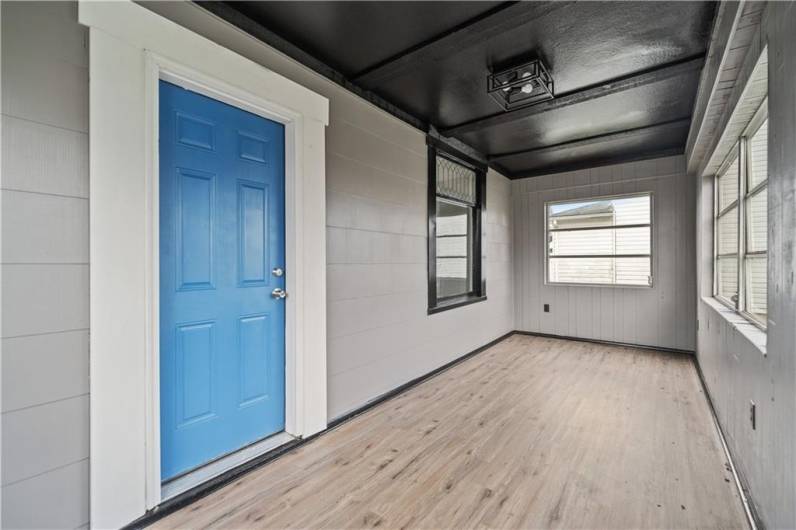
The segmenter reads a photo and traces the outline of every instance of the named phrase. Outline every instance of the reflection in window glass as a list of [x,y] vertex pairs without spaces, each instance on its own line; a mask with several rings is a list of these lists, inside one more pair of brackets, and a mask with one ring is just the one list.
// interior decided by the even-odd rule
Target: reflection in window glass
[[738,158],[736,157],[726,170],[719,175],[718,180],[718,211],[721,212],[731,204],[738,199],[738,180],[739,167]]

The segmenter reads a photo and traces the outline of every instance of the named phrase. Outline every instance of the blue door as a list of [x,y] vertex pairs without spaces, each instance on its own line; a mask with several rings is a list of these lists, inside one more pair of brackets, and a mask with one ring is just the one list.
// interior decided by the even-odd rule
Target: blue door
[[285,288],[284,173],[284,126],[161,80],[160,85],[160,325],[161,455],[162,480],[167,480],[284,429],[285,300],[278,293]]

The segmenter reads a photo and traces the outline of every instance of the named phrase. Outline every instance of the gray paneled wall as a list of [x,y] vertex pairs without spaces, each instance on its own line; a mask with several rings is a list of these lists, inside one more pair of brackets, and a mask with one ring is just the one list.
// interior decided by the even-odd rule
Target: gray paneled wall
[[73,3],[2,3],[2,218],[2,527],[7,528],[77,527],[88,523],[88,324],[88,56],[85,30],[77,24],[77,6]]
[[[693,186],[686,176],[684,157],[677,156],[555,174],[519,180],[512,182],[514,222],[514,275],[516,328],[526,331],[688,350],[695,348],[695,253],[694,232],[695,204]],[[544,273],[545,248],[544,211],[546,201],[587,198],[647,191],[653,192],[653,288],[566,286],[545,285]],[[543,312],[543,304],[550,304],[550,312]]]
[[[712,299],[712,184],[709,178],[699,181],[699,245],[700,282],[698,350],[697,357],[720,422],[737,467],[748,485],[758,515],[766,528],[796,528],[796,290],[793,246],[796,235],[796,126],[796,3],[770,2],[762,24],[761,40],[768,45],[769,136],[768,249],[768,330],[764,334],[744,319]],[[756,429],[751,428],[750,401],[756,404]]]

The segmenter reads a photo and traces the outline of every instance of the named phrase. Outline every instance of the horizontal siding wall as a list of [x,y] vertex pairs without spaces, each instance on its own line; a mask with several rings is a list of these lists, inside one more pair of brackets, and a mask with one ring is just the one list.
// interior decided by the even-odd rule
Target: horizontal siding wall
[[[516,328],[525,331],[687,350],[695,349],[696,319],[694,301],[696,287],[694,230],[695,208],[694,189],[686,175],[684,157],[676,156],[516,180],[512,184],[514,227],[514,275]],[[639,192],[653,192],[653,288],[559,286],[545,285],[545,247],[544,214],[545,202],[626,194]],[[543,312],[543,304],[550,304],[550,312]]]
[[76,3],[20,3],[2,2],[2,275],[2,528],[74,528],[88,523],[89,409],[88,374],[88,55],[85,29],[78,25]]
[[426,202],[427,160],[424,134],[238,30],[194,5],[174,3],[148,3],[147,7],[321,94],[330,99],[330,124],[326,132],[327,168],[327,246],[329,419],[339,416],[510,331],[513,326],[510,181],[493,171],[488,174],[484,251],[488,301],[427,316]]

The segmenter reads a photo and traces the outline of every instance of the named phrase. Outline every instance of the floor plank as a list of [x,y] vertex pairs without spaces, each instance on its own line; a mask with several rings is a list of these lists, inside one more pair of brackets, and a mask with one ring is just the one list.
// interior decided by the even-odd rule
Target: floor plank
[[162,528],[746,528],[743,507],[732,480],[691,358],[684,355],[548,338],[514,335],[489,349],[365,413],[155,524]]

